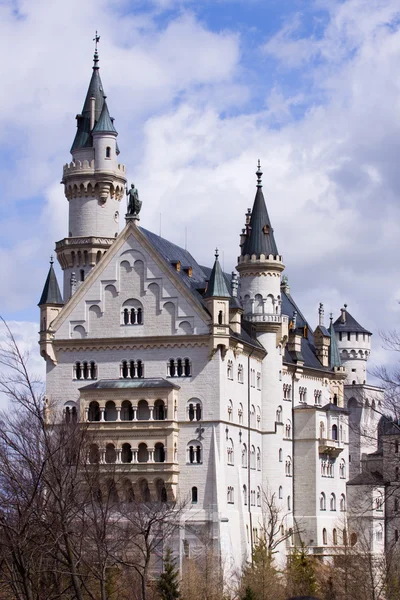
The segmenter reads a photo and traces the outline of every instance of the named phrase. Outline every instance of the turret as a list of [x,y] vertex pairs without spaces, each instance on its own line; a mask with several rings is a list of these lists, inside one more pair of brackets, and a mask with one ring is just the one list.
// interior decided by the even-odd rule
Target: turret
[[341,310],[341,314],[333,325],[334,330],[342,364],[345,367],[347,375],[346,384],[362,384],[366,383],[367,375],[367,363],[370,353],[370,340],[372,333],[367,330],[358,323],[347,310],[347,304]]
[[[120,201],[124,197],[126,184],[125,167],[117,162],[119,151],[116,139],[118,134],[114,125],[114,120],[110,116],[99,71],[97,46],[96,46],[92,76],[81,114],[77,115],[77,131],[71,149],[72,161],[64,166],[62,182],[64,186],[65,195],[69,203],[69,218],[68,237],[56,243],[57,257],[64,272],[64,299],[67,300],[77,288],[111,245],[118,234],[119,224]],[[70,284],[75,278],[76,284]]]
[[212,321],[211,328],[212,338],[210,351],[213,352],[220,348],[223,353],[229,348],[230,308],[230,302],[231,296],[220,265],[218,250],[216,250],[215,256],[215,260],[206,291],[204,295],[204,303],[211,315]]
[[43,357],[49,356],[53,358],[53,350],[51,342],[51,324],[61,310],[64,304],[60,291],[53,265],[53,258],[51,257],[50,262],[50,266],[41,297],[38,304],[40,311],[40,352]]
[[241,236],[241,253],[238,259],[237,271],[240,275],[241,287],[241,295],[244,311],[243,318],[256,323],[280,323],[281,315],[281,294],[280,290],[281,274],[284,268],[281,255],[279,255],[262,190],[262,171],[258,160],[257,179],[257,189],[252,211],[246,213],[246,225]]

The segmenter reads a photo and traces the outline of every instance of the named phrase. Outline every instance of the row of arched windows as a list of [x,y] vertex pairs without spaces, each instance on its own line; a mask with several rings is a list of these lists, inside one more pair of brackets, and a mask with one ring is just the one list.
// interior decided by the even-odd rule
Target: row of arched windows
[[[331,427],[330,433],[330,437],[329,439],[336,441],[343,441],[344,437],[343,432],[343,427],[341,424],[339,431],[339,437],[338,434],[338,427],[335,423]],[[319,428],[319,437],[322,439],[326,439],[325,424],[321,420]]]
[[133,308],[124,308],[122,313],[123,325],[143,325],[143,309],[140,307],[136,308],[132,307]]
[[107,463],[105,464],[124,463],[143,463],[152,462],[161,463],[165,462],[166,456],[165,448],[163,442],[157,442],[153,449],[149,449],[146,443],[143,442],[138,444],[137,449],[133,449],[130,443],[124,443],[121,448],[116,448],[113,443],[106,444],[105,448],[101,448],[96,444],[92,444],[89,451],[89,462],[92,464]]
[[189,358],[179,358],[177,359],[169,359],[167,366],[167,377],[190,377],[192,373],[191,372],[191,363]]
[[[332,492],[330,496],[329,506],[329,510],[332,511],[336,511],[336,495]],[[320,497],[320,510],[322,511],[326,511],[327,509],[326,500],[326,496],[324,492],[321,492]],[[341,512],[345,512],[346,508],[346,499],[344,494],[341,494],[340,501],[340,510]]]
[[112,479],[107,479],[102,487],[98,486],[93,490],[97,501],[101,502],[106,501],[110,503],[126,502],[130,503],[135,501],[148,502],[155,500],[159,502],[168,502],[166,486],[163,479],[156,479],[152,485],[154,492],[153,499],[147,479],[143,478],[134,484],[130,479],[125,479],[117,483]]
[[[261,505],[261,489],[258,485],[256,492],[255,490],[250,490],[250,505],[252,506],[256,506],[256,504],[259,508]],[[244,505],[248,505],[248,490],[246,485],[243,485],[242,491],[243,495],[243,501]],[[257,502],[256,500],[257,497]]]
[[154,406],[150,406],[146,400],[139,400],[137,407],[133,407],[132,403],[127,399],[122,402],[120,407],[116,406],[115,401],[110,401],[106,402],[105,407],[101,407],[97,401],[90,402],[88,409],[87,419],[92,422],[105,421],[118,421],[147,420],[165,420],[167,417],[167,408],[163,400],[159,399],[154,402]]
[[144,366],[142,360],[133,361],[135,360],[126,361],[128,360],[122,360],[120,367],[120,378],[127,379],[140,378],[144,378]]
[[[257,428],[259,429],[261,426],[261,411],[259,406],[257,406],[257,411],[254,405],[251,405],[250,412],[250,427]],[[228,420],[232,422],[233,420],[233,405],[232,400],[228,400],[227,413],[228,411]],[[238,420],[239,424],[243,424],[243,407],[242,403],[239,403],[238,412]]]
[[[261,452],[259,446],[256,451],[254,444],[250,448],[250,469],[254,469],[261,470]],[[229,439],[227,448],[228,464],[234,464],[234,451],[233,440]],[[248,451],[246,443],[242,444],[241,464],[243,468],[247,468],[248,464]],[[233,462],[229,462],[230,460]]]
[[97,364],[93,361],[77,361],[73,366],[73,379],[80,380],[93,380],[97,379]]

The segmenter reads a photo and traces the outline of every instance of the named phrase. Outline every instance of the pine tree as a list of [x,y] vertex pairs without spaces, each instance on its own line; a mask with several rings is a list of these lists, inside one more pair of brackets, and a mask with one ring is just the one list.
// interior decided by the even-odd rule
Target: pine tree
[[247,586],[245,591],[245,595],[243,596],[242,600],[257,600],[257,598],[251,587]]
[[304,545],[299,548],[295,548],[292,555],[288,560],[287,574],[288,593],[291,595],[308,595],[312,596],[318,591],[318,587],[315,568],[315,563],[312,557],[309,556]]
[[172,551],[168,547],[163,564],[164,570],[161,574],[157,582],[157,589],[160,595],[160,600],[176,600],[180,598],[179,585],[179,571],[176,566],[176,562],[172,555]]

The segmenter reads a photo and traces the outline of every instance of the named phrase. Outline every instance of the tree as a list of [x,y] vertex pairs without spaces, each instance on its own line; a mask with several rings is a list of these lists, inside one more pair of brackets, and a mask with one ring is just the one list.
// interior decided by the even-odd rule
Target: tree
[[174,600],[180,598],[179,585],[179,571],[176,566],[176,562],[173,558],[171,549],[167,548],[165,557],[163,563],[164,570],[161,574],[157,582],[157,589],[160,595],[161,600]]
[[288,595],[311,596],[315,595],[318,591],[318,587],[316,573],[316,565],[314,559],[308,555],[303,543],[299,548],[295,548],[288,560],[286,571],[286,582]]
[[254,548],[251,563],[247,563],[243,571],[241,583],[242,594],[246,595],[249,589],[257,600],[266,600],[272,598],[279,600],[284,598],[284,589],[282,585],[281,579],[273,563],[273,559],[268,542],[265,538],[261,538],[256,544]]

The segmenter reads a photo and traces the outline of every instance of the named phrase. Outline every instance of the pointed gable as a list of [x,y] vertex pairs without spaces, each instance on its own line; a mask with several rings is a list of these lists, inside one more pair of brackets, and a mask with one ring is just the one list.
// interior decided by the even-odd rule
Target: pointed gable
[[110,116],[105,95],[104,97],[103,107],[99,118],[94,128],[93,129],[92,133],[98,132],[111,133],[118,134],[113,124],[113,120]]
[[216,297],[223,298],[230,298],[231,295],[229,291],[219,262],[218,255],[218,251],[216,251],[214,265],[211,273],[206,292],[204,295],[204,298]]

